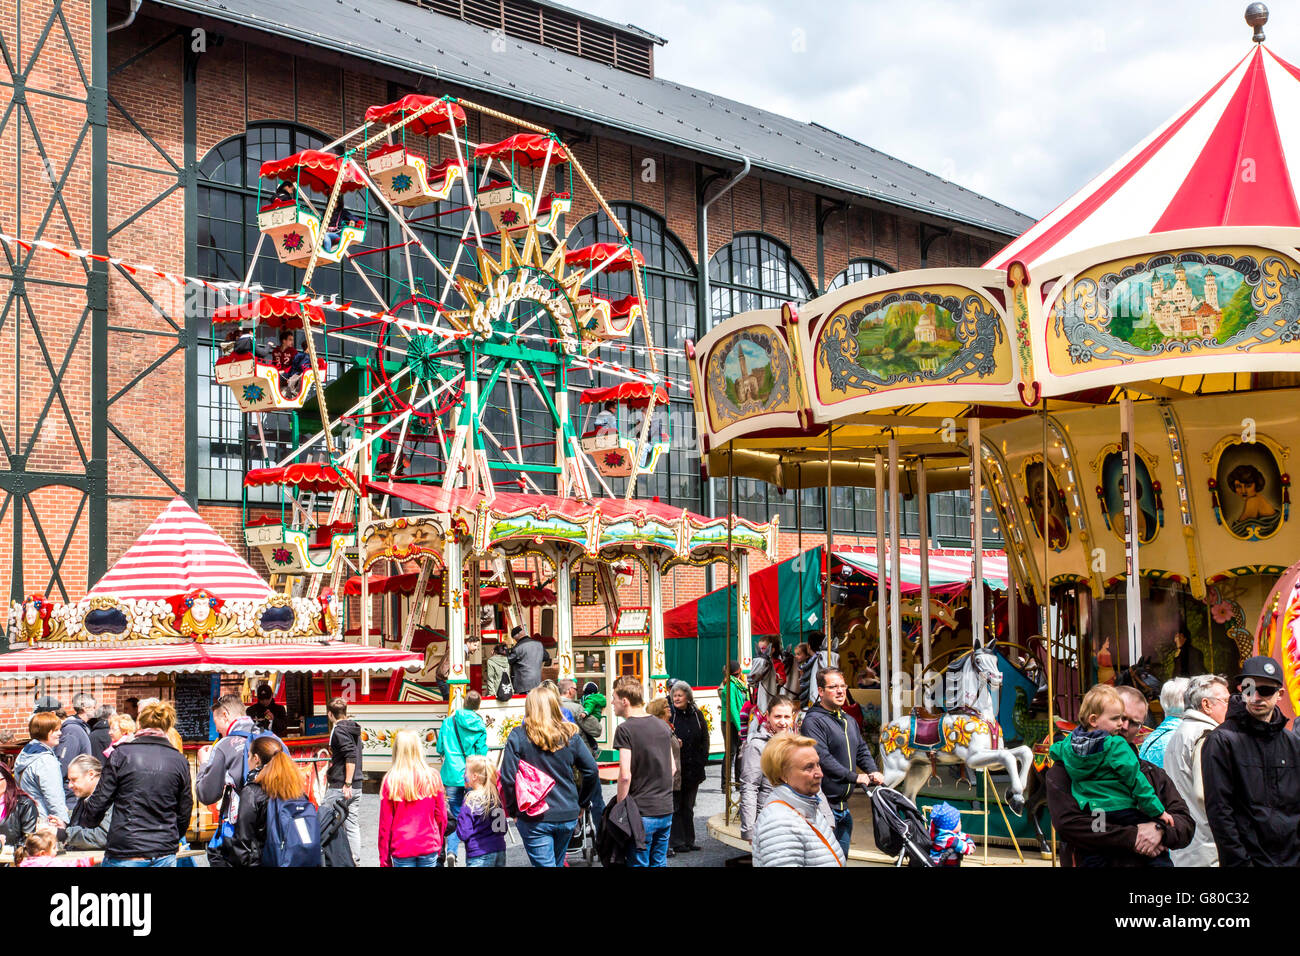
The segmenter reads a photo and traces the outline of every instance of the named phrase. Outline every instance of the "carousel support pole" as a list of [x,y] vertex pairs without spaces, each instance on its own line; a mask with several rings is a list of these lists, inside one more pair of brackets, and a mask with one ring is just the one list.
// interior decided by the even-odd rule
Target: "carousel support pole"
[[649,579],[650,652],[651,656],[650,681],[651,699],[667,695],[667,680],[662,591],[662,568],[660,555],[653,553],[648,555]]
[[454,527],[446,535],[444,543],[444,573],[446,577],[447,611],[446,629],[450,662],[449,669],[449,712],[459,708],[463,703],[468,681],[465,659],[465,600],[461,543]]
[[890,643],[891,657],[890,672],[893,679],[890,686],[891,714],[903,714],[901,651],[901,564],[899,518],[898,444],[896,437],[891,435],[889,443],[889,533],[890,571]]
[[1126,397],[1120,403],[1121,435],[1121,447],[1123,459],[1125,537],[1126,561],[1126,584],[1128,663],[1132,667],[1138,660],[1141,653],[1141,624],[1142,620],[1138,532],[1137,528],[1138,514],[1134,441],[1134,409],[1132,400]]
[[975,646],[983,642],[985,625],[985,594],[982,547],[982,485],[980,423],[979,418],[971,418],[968,427],[968,437],[970,452],[973,567],[970,604],[971,612],[972,638]]
[[[1042,417],[1042,444],[1044,492],[1044,509],[1042,521],[1043,534],[1043,565],[1044,603],[1040,609],[1040,629],[1046,644],[1046,660],[1048,705],[1048,744],[1054,743],[1055,719],[1055,702],[1053,636],[1050,624],[1051,581],[1048,564],[1050,549],[1048,537],[1050,510],[1050,497],[1047,493],[1048,434],[1047,402],[1044,398]],[[1052,867],[1058,866],[1055,827],[1052,823],[1050,854]]]
[[[928,494],[924,458],[917,462],[918,537],[919,541],[921,620],[921,638],[922,668],[920,676],[923,680],[931,662],[931,627],[930,602],[929,559]],[[923,702],[928,709],[934,703],[928,699]]]
[[827,469],[824,516],[825,520],[825,559],[824,608],[824,640],[823,645],[829,664],[831,652],[838,650],[833,645],[832,608],[832,600],[830,576],[833,551],[833,492],[832,488],[833,468],[833,423],[827,427]]
[[885,572],[886,551],[885,494],[884,475],[885,467],[883,455],[877,450],[874,461],[875,479],[877,605],[879,676],[881,691],[881,725],[886,726],[892,719],[889,696],[890,678],[887,638],[888,630]]
[[[364,494],[358,496],[357,530],[358,556],[357,566],[360,578],[361,644],[369,648],[372,617],[372,609],[368,581],[368,571],[365,559],[365,540],[370,520],[369,499]],[[363,438],[358,454],[357,472],[362,487],[371,474],[372,442]],[[361,695],[368,698],[370,691],[370,671],[366,669],[361,672]],[[369,414],[372,404],[367,400],[364,405],[364,413]]]
[[737,570],[737,634],[739,659],[743,672],[748,673],[752,663],[752,628],[750,578],[748,567],[748,551],[741,547],[735,553],[734,558]]
[[796,525],[796,552],[798,556],[796,563],[796,570],[800,598],[799,625],[799,643],[803,643],[803,635],[804,619],[802,603],[804,591],[803,577],[804,573],[804,563],[802,541],[802,498],[801,465],[796,465],[795,515]]
[[568,548],[557,548],[555,585],[556,593],[556,603],[557,655],[559,666],[559,679],[573,679],[573,641],[572,618],[571,565]]
[[[730,821],[733,808],[732,783],[735,769],[733,751],[735,736],[739,729],[739,713],[731,713],[731,677],[728,659],[724,664],[724,674],[721,689],[721,703],[724,716],[724,743],[725,747],[723,769],[724,821]],[[735,514],[735,483],[733,445],[728,441],[727,450],[728,494],[727,507],[727,537],[726,560],[727,570],[726,599],[727,616],[726,623],[725,646],[729,649],[733,646],[732,615],[732,596],[733,574],[732,551]],[[742,667],[742,675],[746,674]]]

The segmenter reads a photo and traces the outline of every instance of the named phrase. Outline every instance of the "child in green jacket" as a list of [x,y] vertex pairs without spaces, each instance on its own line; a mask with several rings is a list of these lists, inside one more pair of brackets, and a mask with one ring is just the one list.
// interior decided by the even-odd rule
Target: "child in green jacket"
[[[1079,724],[1067,739],[1056,742],[1050,752],[1052,758],[1062,764],[1071,779],[1071,793],[1080,808],[1093,814],[1096,827],[1127,826],[1159,820],[1172,829],[1174,822],[1163,806],[1151,783],[1142,772],[1137,754],[1119,731],[1123,726],[1124,709],[1123,698],[1113,686],[1097,685],[1087,692],[1080,706]],[[1107,860],[1101,856],[1084,855],[1076,860],[1077,866],[1107,866]],[[1167,850],[1151,862],[1152,866],[1171,866]]]

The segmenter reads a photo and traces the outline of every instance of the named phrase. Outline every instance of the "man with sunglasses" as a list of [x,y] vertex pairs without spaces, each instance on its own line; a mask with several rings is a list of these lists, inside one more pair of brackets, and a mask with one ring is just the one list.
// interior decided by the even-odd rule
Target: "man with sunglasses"
[[1230,698],[1224,722],[1207,736],[1203,749],[1202,767],[1206,812],[1217,847],[1220,866],[1265,866],[1292,867],[1300,865],[1300,738],[1286,728],[1287,720],[1277,705],[1283,687],[1281,667],[1269,656],[1248,658],[1234,682],[1240,692]]

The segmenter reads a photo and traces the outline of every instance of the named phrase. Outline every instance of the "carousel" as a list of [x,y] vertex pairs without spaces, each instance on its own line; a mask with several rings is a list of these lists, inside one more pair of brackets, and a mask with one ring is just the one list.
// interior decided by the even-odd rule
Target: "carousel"
[[[1300,550],[1300,536],[1290,524],[1290,456],[1300,439],[1300,425],[1290,410],[1300,398],[1300,207],[1286,144],[1300,139],[1300,72],[1263,45],[1263,15],[1255,12],[1253,46],[1214,86],[979,269],[908,270],[855,283],[802,304],[735,315],[688,348],[702,449],[710,476],[762,479],[784,490],[820,486],[839,507],[854,486],[875,485],[877,554],[887,556],[877,604],[883,728],[880,743],[886,779],[924,797],[926,765],[958,761],[948,726],[963,723],[966,777],[993,765],[1009,810],[1021,810],[1035,769],[1030,751],[999,748],[995,720],[945,715],[932,743],[918,735],[921,705],[954,710],[951,685],[935,695],[928,574],[921,569],[921,660],[905,664],[899,496],[967,486],[973,502],[971,580],[982,580],[982,512],[996,515],[1006,547],[1011,598],[996,616],[979,601],[971,603],[971,648],[962,665],[983,673],[982,649],[1034,641],[1046,722],[1073,715],[1079,690],[1100,679],[1130,681],[1155,693],[1188,642],[1201,671],[1228,672],[1255,647],[1279,657],[1295,707],[1294,596],[1269,591]],[[926,508],[922,506],[918,549],[928,552]],[[826,648],[839,646],[828,602]],[[1267,625],[1257,639],[1250,626],[1264,612]],[[746,374],[763,388],[740,388]]]

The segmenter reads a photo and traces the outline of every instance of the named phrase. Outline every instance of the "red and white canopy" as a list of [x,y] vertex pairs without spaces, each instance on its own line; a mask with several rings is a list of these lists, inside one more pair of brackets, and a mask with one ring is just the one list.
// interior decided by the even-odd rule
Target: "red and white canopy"
[[391,648],[371,647],[343,642],[291,644],[209,644],[191,643],[113,648],[29,648],[0,655],[0,680],[20,680],[36,678],[176,673],[258,674],[289,671],[311,673],[382,671],[423,666],[422,655]]
[[[973,577],[973,551],[969,549],[948,549],[936,548],[929,551],[928,574],[931,590],[936,593],[962,591],[969,587]],[[833,572],[837,566],[850,568],[854,572],[875,580],[877,573],[877,556],[875,548],[837,547],[833,553]],[[1005,552],[998,550],[984,550],[982,562],[982,571],[985,584],[994,589],[1004,591],[1008,589],[1008,570]],[[921,584],[920,550],[900,546],[901,593],[919,593]],[[886,551],[886,577],[889,573],[889,559]]]
[[985,265],[1001,269],[1018,260],[1033,273],[1035,265],[1111,242],[1163,232],[1200,227],[1243,226],[1300,227],[1299,187],[1290,159],[1300,171],[1300,71],[1259,44],[1207,92],[998,253]]
[[161,600],[201,588],[224,600],[263,599],[273,595],[272,589],[182,498],[176,497],[89,592],[90,596],[110,596],[122,599]]

